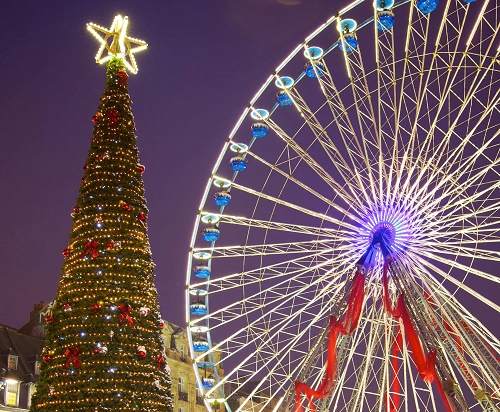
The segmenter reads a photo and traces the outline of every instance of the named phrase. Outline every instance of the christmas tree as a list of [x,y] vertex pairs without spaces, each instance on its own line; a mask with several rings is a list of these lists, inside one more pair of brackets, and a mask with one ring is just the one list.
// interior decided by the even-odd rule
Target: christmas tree
[[[131,103],[128,91],[126,67],[134,73],[137,69],[133,53],[147,44],[126,36],[127,19],[118,16],[109,30],[91,24],[93,31],[102,41],[96,60],[107,63],[106,84],[97,113],[91,118],[94,122],[93,134],[79,194],[73,212],[73,225],[69,238],[69,246],[63,251],[64,263],[57,293],[51,312],[46,319],[46,343],[37,391],[33,397],[31,411],[172,411],[171,381],[165,355],[157,292],[154,286],[154,268],[147,233],[147,211],[142,178],[144,168],[139,162]],[[97,30],[104,34],[103,39],[98,35]]]

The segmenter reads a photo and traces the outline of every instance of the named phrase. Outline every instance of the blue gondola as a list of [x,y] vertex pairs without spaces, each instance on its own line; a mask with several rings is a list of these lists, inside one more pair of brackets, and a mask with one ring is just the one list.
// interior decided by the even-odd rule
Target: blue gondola
[[292,105],[292,99],[291,99],[289,94],[285,91],[283,90],[279,92],[278,92],[276,96],[276,100],[278,104],[279,105],[283,107]]
[[204,352],[208,350],[209,348],[208,341],[206,341],[206,339],[200,337],[193,341],[193,348],[194,352]]
[[222,192],[217,192],[214,196],[214,203],[218,206],[226,206],[230,203],[231,199],[231,196],[228,192],[224,191],[220,191]]
[[[350,36],[346,36],[345,35],[344,40],[346,47],[346,52],[349,53],[355,50],[358,46],[358,42],[354,37]],[[338,45],[338,46],[341,51],[343,51],[343,43],[340,39]]]
[[253,123],[251,127],[252,132],[252,136],[256,138],[261,138],[265,137],[268,133],[269,132],[268,128],[265,124],[261,123]]
[[384,31],[391,30],[394,25],[395,21],[394,13],[386,11],[379,14],[377,26],[379,31]]
[[190,306],[190,313],[193,315],[204,315],[207,313],[207,309],[205,304],[203,300],[198,299],[198,300],[193,301]]
[[243,171],[247,169],[248,162],[245,158],[240,156],[237,156],[230,159],[230,163],[233,170],[238,171]]
[[209,277],[211,272],[211,270],[208,266],[204,265],[199,265],[197,266],[196,266],[193,273],[196,278],[199,278],[204,279]]
[[321,77],[324,73],[324,67],[321,63],[317,63],[307,62],[305,66],[305,72],[308,77],[312,78]]
[[419,10],[424,14],[427,14],[433,11],[437,8],[438,4],[438,0],[417,0],[417,4],[416,5]]
[[204,229],[203,229],[201,233],[203,240],[207,241],[208,242],[213,242],[219,239],[220,235],[220,230],[215,227],[209,227]]

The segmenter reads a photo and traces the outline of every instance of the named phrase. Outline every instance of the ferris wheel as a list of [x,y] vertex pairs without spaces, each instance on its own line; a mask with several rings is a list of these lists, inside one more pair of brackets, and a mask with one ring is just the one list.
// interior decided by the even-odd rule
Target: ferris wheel
[[499,318],[500,246],[500,12],[500,0],[402,0],[377,0],[373,3],[357,0],[329,19],[290,54],[261,87],[232,130],[208,180],[193,230],[187,276],[187,317],[189,342],[198,386],[210,411],[224,406],[226,411],[437,411],[500,410],[500,342],[482,323]]

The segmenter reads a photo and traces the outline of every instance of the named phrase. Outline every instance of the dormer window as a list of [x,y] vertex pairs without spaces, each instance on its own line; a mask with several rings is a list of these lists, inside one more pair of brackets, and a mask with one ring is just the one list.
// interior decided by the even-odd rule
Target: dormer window
[[18,360],[18,356],[9,354],[8,357],[8,369],[15,370],[17,370]]

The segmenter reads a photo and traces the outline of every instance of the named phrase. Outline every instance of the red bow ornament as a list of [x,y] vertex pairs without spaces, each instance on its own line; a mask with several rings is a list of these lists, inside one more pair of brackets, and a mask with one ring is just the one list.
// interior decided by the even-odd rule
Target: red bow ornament
[[81,361],[79,360],[80,352],[79,348],[71,348],[73,349],[68,348],[65,352],[65,356],[69,358],[67,360],[64,364],[64,367],[68,367],[72,365],[76,368],[80,368],[81,364]]
[[119,113],[118,111],[114,109],[111,109],[107,111],[106,114],[108,118],[108,123],[111,124],[115,125],[118,124],[119,120],[118,117]]
[[119,309],[121,313],[119,318],[119,322],[121,323],[125,320],[127,320],[129,324],[129,326],[133,326],[134,322],[130,314],[132,310],[132,307],[127,304],[124,303],[120,304]]
[[90,256],[91,258],[95,258],[99,256],[99,251],[98,253],[97,247],[99,246],[99,242],[95,241],[96,240],[90,241],[90,240],[85,243],[85,247],[86,249],[84,253],[82,253],[82,257]]

